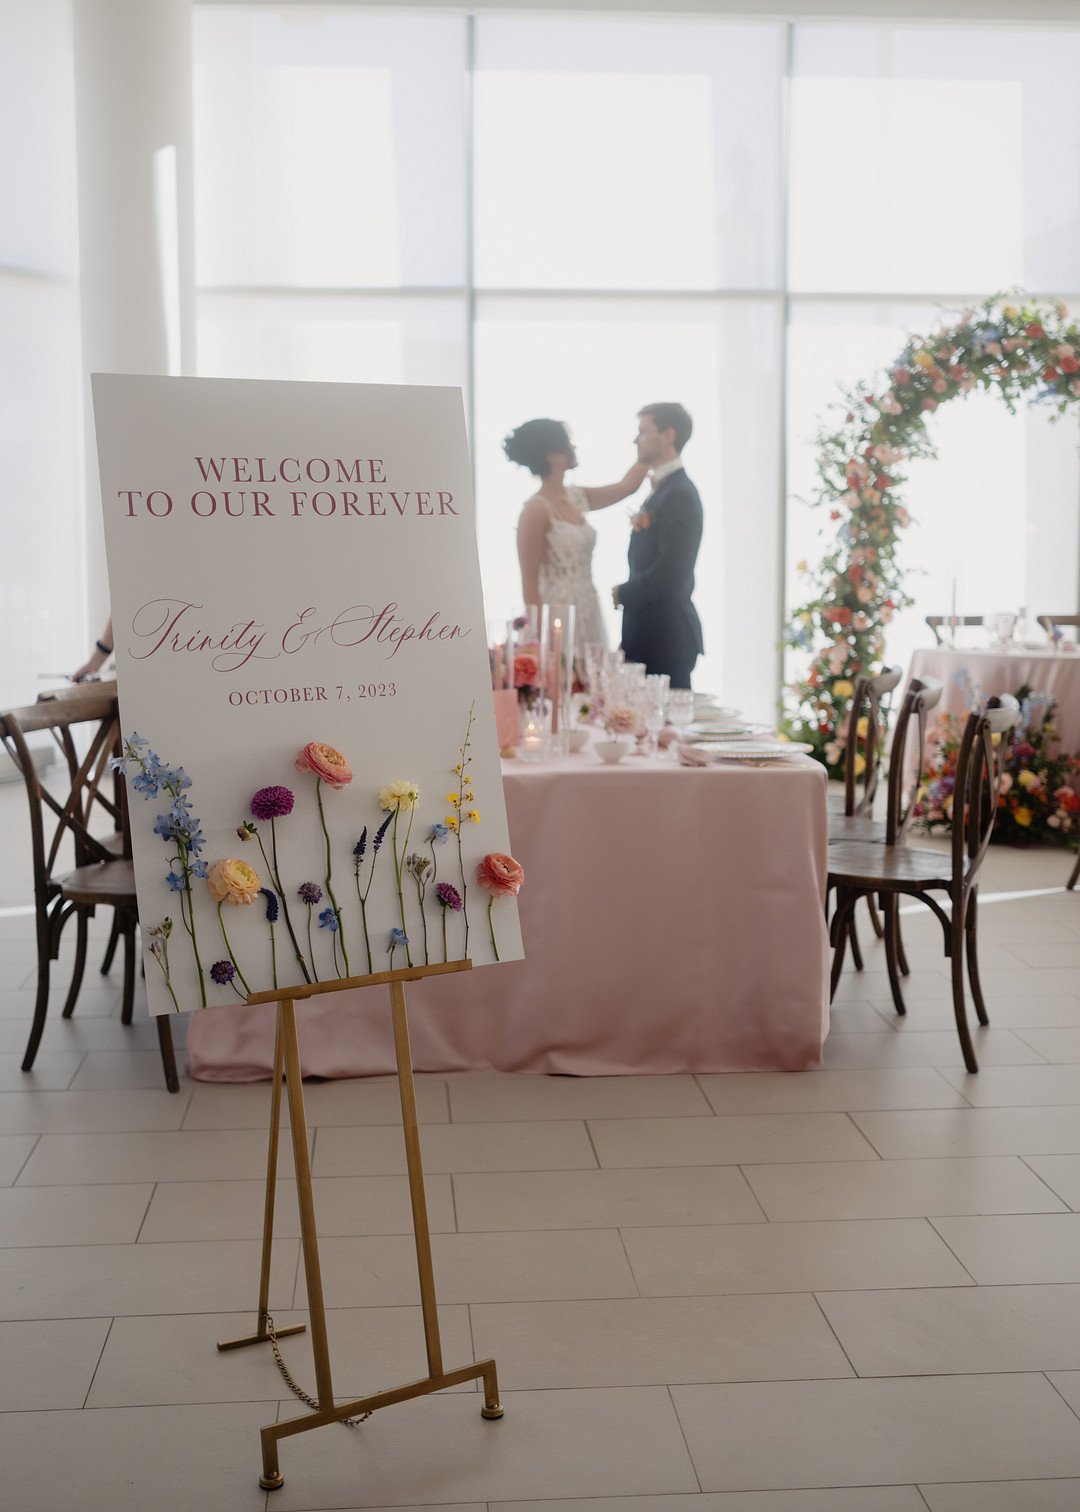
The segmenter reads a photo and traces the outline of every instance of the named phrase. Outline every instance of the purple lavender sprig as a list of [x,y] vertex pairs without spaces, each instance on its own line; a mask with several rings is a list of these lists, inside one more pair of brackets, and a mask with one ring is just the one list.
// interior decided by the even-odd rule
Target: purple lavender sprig
[[366,885],[361,888],[361,872],[366,855],[368,831],[366,825],[353,851],[355,883],[360,907],[369,974],[374,973],[373,960],[366,916],[366,903],[373,879],[376,860],[387,830],[393,817],[393,813],[388,813],[386,818],[375,833],[372,842],[372,852]]
[[269,926],[271,949],[273,987],[278,988],[278,983],[276,960],[276,947],[274,927],[278,920],[280,913],[280,900],[278,894],[272,890],[264,887],[260,889],[260,894],[265,900],[265,912],[266,920]]

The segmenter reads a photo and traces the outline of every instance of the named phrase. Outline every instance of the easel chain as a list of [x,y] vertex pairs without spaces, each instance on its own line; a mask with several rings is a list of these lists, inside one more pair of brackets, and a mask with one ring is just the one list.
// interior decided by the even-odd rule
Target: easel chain
[[[319,1402],[304,1391],[294,1379],[284,1361],[280,1348],[272,1315],[266,1313],[266,1331],[270,1341],[275,1361],[288,1387],[299,1399],[315,1411],[319,1410]],[[356,1428],[373,1415],[370,1411],[355,1418],[341,1420],[344,1427]]]

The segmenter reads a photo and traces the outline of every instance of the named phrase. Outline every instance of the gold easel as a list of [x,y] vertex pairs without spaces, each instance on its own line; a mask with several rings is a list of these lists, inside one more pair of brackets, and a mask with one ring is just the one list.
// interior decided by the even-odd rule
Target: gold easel
[[[256,1333],[217,1344],[222,1351],[305,1331],[303,1323],[273,1331],[268,1308],[274,1209],[283,1075],[287,1091],[316,1384],[316,1411],[261,1429],[263,1472],[258,1483],[265,1489],[276,1489],[285,1483],[278,1464],[277,1443],[281,1438],[370,1413],[380,1408],[482,1377],[484,1389],[483,1418],[498,1419],[504,1414],[499,1399],[495,1359],[488,1359],[446,1372],[443,1367],[403,982],[472,968],[470,959],[288,988],[249,995],[248,1004],[279,1002],[270,1124],[260,1286]],[[295,1000],[352,987],[367,987],[389,984],[410,1193],[429,1375],[423,1379],[336,1406],[334,1402],[318,1246],[294,1004]]]

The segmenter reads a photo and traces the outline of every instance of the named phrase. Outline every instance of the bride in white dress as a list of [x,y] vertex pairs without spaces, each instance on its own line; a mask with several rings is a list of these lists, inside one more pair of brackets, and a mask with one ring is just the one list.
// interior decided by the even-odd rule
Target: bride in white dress
[[591,576],[592,556],[597,537],[587,513],[612,505],[634,494],[648,475],[647,467],[635,463],[618,483],[586,488],[568,485],[564,478],[578,463],[567,427],[562,422],[543,418],[527,421],[506,438],[503,448],[508,459],[525,467],[541,480],[538,490],[524,503],[516,532],[524,603],[568,603],[576,606],[575,643],[579,648],[589,643],[608,644],[597,592]]

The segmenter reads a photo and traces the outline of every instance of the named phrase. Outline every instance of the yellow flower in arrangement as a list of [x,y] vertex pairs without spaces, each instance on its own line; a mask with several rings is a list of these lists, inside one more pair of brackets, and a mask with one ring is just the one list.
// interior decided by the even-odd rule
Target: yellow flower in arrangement
[[865,739],[868,733],[869,725],[869,721],[867,716],[863,716],[857,721],[856,732],[858,737]]
[[850,697],[854,691],[854,684],[848,679],[841,679],[833,684],[832,692],[835,697]]
[[460,775],[462,772],[462,766],[459,762],[453,769],[456,774]]
[[914,354],[914,365],[921,368],[929,368],[935,366],[934,358],[927,351],[921,350]]
[[1016,780],[1023,789],[1030,791],[1041,787],[1041,780],[1037,774],[1029,769],[1024,769],[1019,772]]
[[1016,805],[1013,811],[1013,816],[1016,823],[1023,827],[1029,827],[1032,822],[1032,811],[1021,805]]
[[458,818],[456,814],[449,814],[444,818],[444,823],[449,831],[456,832],[458,829]]
[[473,823],[479,824],[480,820],[480,816],[479,811],[475,808],[471,808],[467,810],[466,817]]
[[244,906],[253,903],[258,896],[261,883],[258,873],[244,861],[234,858],[230,858],[215,862],[208,872],[207,885],[212,897],[218,903],[226,902],[236,906]]
[[451,792],[445,795],[446,801],[455,808],[459,806],[461,802],[461,798],[459,794]]
[[854,768],[856,777],[861,776],[865,770],[866,766],[866,760],[862,753],[857,752],[855,758],[855,766]]
[[419,801],[420,794],[416,782],[401,780],[379,788],[378,799],[381,810],[389,812],[400,811],[405,808],[415,808]]

